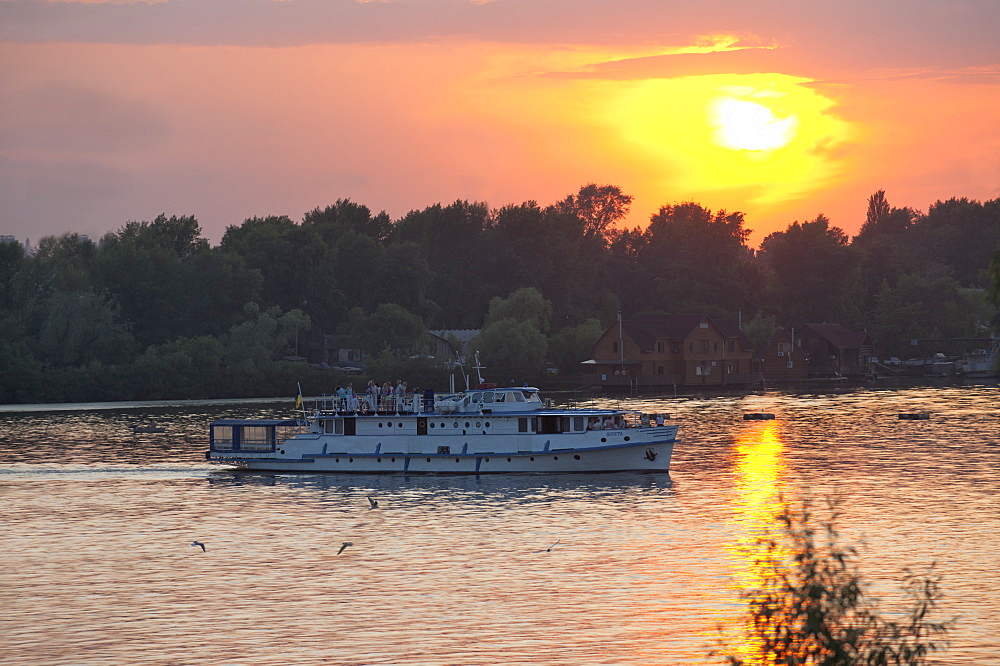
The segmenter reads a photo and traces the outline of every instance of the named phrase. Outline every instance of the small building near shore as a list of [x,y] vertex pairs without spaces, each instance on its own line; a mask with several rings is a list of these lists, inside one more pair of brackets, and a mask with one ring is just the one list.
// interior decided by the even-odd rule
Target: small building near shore
[[759,374],[753,370],[753,347],[734,321],[713,318],[706,315],[683,315],[649,314],[624,319],[610,327],[594,345],[593,359],[584,362],[584,379],[603,386],[642,387],[689,386],[738,386],[759,382]]
[[764,383],[787,383],[807,380],[809,376],[808,356],[793,339],[793,332],[798,333],[795,329],[778,328],[758,355],[759,367]]
[[808,357],[810,377],[838,377],[855,378],[867,376],[873,372],[872,360],[874,352],[874,344],[866,331],[852,332],[840,324],[814,323],[795,328],[795,342]]

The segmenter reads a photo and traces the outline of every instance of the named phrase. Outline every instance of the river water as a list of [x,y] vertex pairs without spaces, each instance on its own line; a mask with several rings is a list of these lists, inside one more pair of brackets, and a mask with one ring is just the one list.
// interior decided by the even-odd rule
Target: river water
[[[895,618],[905,602],[899,588],[907,570],[940,574],[944,597],[934,617],[956,619],[948,651],[933,656],[938,664],[1000,664],[1000,390],[995,383],[975,385],[815,392],[772,392],[711,397],[647,397],[624,401],[647,412],[667,412],[681,427],[670,473],[477,477],[401,477],[239,474],[204,462],[207,426],[213,419],[291,415],[292,401],[0,407],[0,662],[7,664],[706,664],[720,628],[737,626],[740,586],[753,579],[753,558],[744,548],[775,525],[776,494],[839,500],[838,524],[844,543],[857,545],[859,567],[885,615]],[[163,433],[133,434],[132,427],[152,422],[165,428]],[[773,412],[774,421],[743,421],[743,412]],[[930,412],[930,420],[899,420],[900,412]]]

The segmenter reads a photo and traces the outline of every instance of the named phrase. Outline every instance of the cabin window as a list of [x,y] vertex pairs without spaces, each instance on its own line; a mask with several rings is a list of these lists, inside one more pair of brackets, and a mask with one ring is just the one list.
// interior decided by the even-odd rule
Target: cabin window
[[306,427],[294,425],[295,426],[277,426],[275,429],[275,433],[276,443],[280,445],[286,440],[298,434],[306,431]]
[[513,397],[514,401],[519,402],[525,402],[525,398],[523,393],[519,391],[516,391],[511,394]]
[[505,402],[506,397],[506,393],[497,393],[495,397],[496,398],[496,402]]
[[242,449],[257,450],[270,450],[273,436],[273,428],[266,426],[243,426],[242,428],[240,445]]
[[560,428],[560,432],[567,432],[571,431],[571,418],[567,416],[568,417],[561,417],[560,422],[561,427]]
[[490,403],[494,402],[494,394],[491,390],[483,393],[482,398],[482,403]]
[[335,419],[327,419],[323,421],[324,425],[324,432],[330,434],[334,433],[335,423]]
[[573,429],[576,431],[581,431],[585,430],[584,417],[573,417]]
[[233,443],[233,427],[229,426],[213,426],[212,430],[213,432],[212,439],[215,446],[219,448],[227,447],[231,447]]
[[[563,417],[553,416],[542,416],[538,417],[538,432],[542,434],[556,434],[564,431],[563,424]],[[569,417],[565,417],[566,425],[567,429]]]
[[518,432],[524,433],[528,432],[528,418],[523,417],[518,419]]

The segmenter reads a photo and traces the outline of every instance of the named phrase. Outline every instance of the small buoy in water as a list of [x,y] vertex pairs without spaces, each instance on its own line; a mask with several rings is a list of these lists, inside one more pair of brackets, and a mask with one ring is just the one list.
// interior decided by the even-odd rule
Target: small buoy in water
[[901,413],[898,415],[899,419],[906,420],[929,420],[930,416],[929,412],[921,412],[917,413]]
[[772,420],[776,417],[771,413],[765,413],[759,412],[757,413],[746,413],[742,416],[744,420]]

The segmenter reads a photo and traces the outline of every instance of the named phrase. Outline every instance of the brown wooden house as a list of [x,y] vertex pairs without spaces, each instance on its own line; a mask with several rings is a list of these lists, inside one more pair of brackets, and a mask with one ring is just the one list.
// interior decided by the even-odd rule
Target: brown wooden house
[[809,358],[810,377],[865,377],[873,371],[872,358],[874,352],[872,340],[866,331],[854,332],[839,324],[815,323],[795,328],[796,343]]
[[705,315],[659,315],[639,315],[625,320],[610,327],[595,344],[593,359],[584,363],[586,380],[600,385],[638,387],[743,385],[759,381],[759,373],[753,372],[753,350],[749,341],[732,321],[712,318]]
[[799,333],[796,329],[789,330],[782,328],[778,328],[764,348],[758,353],[759,367],[764,383],[779,383],[803,381],[809,378],[809,368],[807,354],[793,341],[792,332]]

